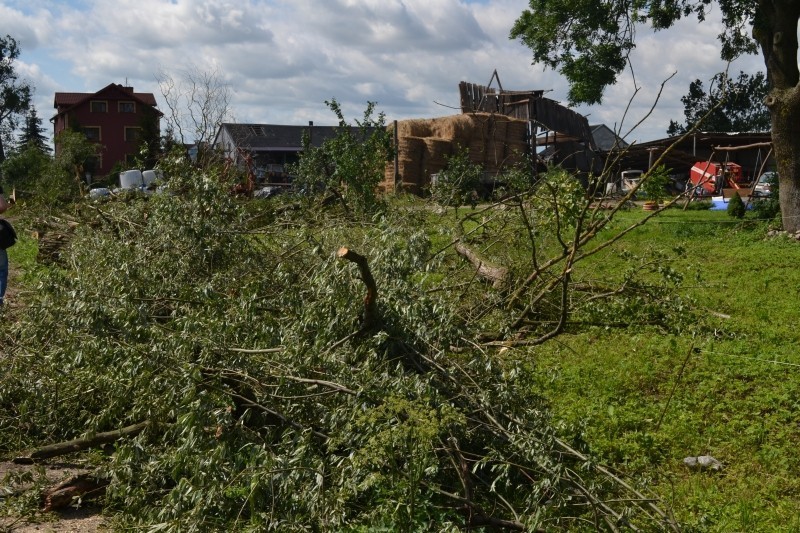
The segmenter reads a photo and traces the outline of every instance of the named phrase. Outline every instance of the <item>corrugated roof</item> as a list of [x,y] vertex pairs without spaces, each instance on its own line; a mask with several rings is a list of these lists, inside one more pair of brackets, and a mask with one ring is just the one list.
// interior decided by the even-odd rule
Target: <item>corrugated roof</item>
[[338,127],[332,126],[309,126],[262,124],[242,124],[226,123],[221,125],[238,146],[255,151],[283,150],[292,151],[298,151],[302,149],[303,135],[310,130],[312,145],[319,147],[326,140],[335,137]]

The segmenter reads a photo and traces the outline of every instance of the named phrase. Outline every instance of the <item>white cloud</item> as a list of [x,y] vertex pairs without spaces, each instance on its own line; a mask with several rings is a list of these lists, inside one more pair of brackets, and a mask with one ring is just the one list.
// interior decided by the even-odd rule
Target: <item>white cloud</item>
[[[75,0],[4,0],[0,8],[0,33],[16,36],[22,45],[25,73],[37,87],[37,107],[52,106],[53,91],[93,92],[113,82],[130,84],[138,91],[153,92],[160,99],[156,76],[161,70],[176,75],[191,65],[215,65],[233,89],[233,109],[238,121],[296,124],[312,120],[321,125],[336,122],[323,101],[336,97],[348,117],[360,117],[368,100],[375,101],[389,119],[456,114],[459,103],[458,83],[463,80],[486,84],[496,68],[505,90],[545,89],[548,97],[565,102],[568,88],[560,74],[531,64],[531,52],[522,44],[508,39],[511,24],[528,5],[527,0],[261,0]],[[669,31],[654,33],[640,28],[638,45],[632,56],[638,90],[624,123],[631,126],[649,113],[663,80],[677,72],[663,90],[658,107],[634,136],[642,141],[663,136],[671,118],[682,118],[681,96],[687,92],[689,83],[696,78],[706,80],[726,67],[720,60],[716,36],[722,28],[714,13],[703,25],[688,19]],[[627,71],[616,86],[607,89],[603,105],[578,108],[592,122],[619,126],[635,88]],[[751,73],[763,68],[757,58],[746,59],[733,66]]]

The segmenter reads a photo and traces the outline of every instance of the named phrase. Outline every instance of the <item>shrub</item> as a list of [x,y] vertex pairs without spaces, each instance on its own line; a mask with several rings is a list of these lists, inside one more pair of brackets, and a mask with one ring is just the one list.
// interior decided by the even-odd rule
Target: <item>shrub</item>
[[744,218],[746,211],[746,207],[738,192],[734,192],[733,196],[729,199],[727,207],[727,212],[729,216],[740,219]]
[[753,207],[753,213],[756,218],[769,221],[779,227],[783,226],[782,225],[780,214],[779,187],[779,180],[777,174],[773,174],[769,181],[770,185],[770,196],[763,198],[753,199],[752,203]]
[[334,99],[325,103],[337,116],[339,123],[336,136],[327,140],[319,147],[312,147],[308,136],[304,138],[304,148],[299,162],[288,170],[294,175],[297,186],[311,195],[319,194],[332,194],[349,214],[361,216],[373,214],[383,208],[383,201],[377,190],[384,176],[386,162],[392,157],[392,136],[387,129],[383,112],[373,117],[375,104],[369,102],[361,120],[351,127],[345,119],[339,103]]
[[468,149],[463,149],[448,158],[445,169],[438,173],[435,182],[431,186],[431,198],[436,202],[444,206],[458,207],[467,204],[474,206],[477,202],[483,171],[481,167],[470,161]]

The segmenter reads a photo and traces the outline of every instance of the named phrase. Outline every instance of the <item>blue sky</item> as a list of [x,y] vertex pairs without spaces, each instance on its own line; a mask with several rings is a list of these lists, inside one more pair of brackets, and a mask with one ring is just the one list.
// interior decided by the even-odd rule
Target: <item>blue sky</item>
[[[232,121],[286,124],[332,124],[336,121],[323,102],[336,97],[349,119],[361,116],[367,101],[376,101],[389,120],[450,115],[459,104],[457,86],[461,80],[487,84],[495,68],[506,90],[545,89],[548,97],[565,102],[568,88],[559,74],[531,64],[530,52],[520,43],[508,40],[509,28],[528,3],[523,0],[0,0],[0,33],[13,35],[23,47],[17,70],[36,86],[36,105],[41,118],[51,117],[54,92],[94,92],[113,82],[131,85],[138,91],[154,93],[165,111],[156,78],[162,72],[178,77],[185,68],[216,69],[232,88]],[[722,29],[713,12],[702,26],[691,20],[659,34],[640,29],[638,46],[632,57],[638,91],[628,73],[606,92],[603,105],[578,108],[592,124],[601,123],[627,131],[649,113],[663,81],[674,73],[653,113],[627,139],[643,141],[663,137],[671,118],[682,119],[681,96],[686,93],[690,82],[697,78],[706,81],[724,68],[716,38]],[[758,57],[752,56],[733,64],[732,70],[752,73],[764,67]]]

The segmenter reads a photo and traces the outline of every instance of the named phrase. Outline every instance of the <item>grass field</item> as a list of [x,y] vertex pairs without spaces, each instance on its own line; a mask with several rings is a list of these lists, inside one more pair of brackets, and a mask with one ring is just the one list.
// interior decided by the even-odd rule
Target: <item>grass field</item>
[[[677,519],[690,528],[705,531],[800,531],[800,454],[797,447],[800,442],[800,334],[800,244],[784,236],[767,237],[766,224],[735,221],[723,211],[685,211],[667,210],[616,246],[633,250],[682,247],[686,254],[672,265],[686,275],[680,292],[698,303],[692,312],[707,326],[702,333],[668,334],[655,330],[622,328],[602,329],[562,337],[535,353],[542,392],[551,400],[556,416],[573,436],[581,435],[598,459],[642,480],[672,507]],[[711,455],[725,465],[720,472],[691,470],[683,464],[684,457]],[[599,274],[614,268],[614,262],[598,260],[593,267]],[[620,222],[631,221],[642,214],[634,211],[621,214]]]

